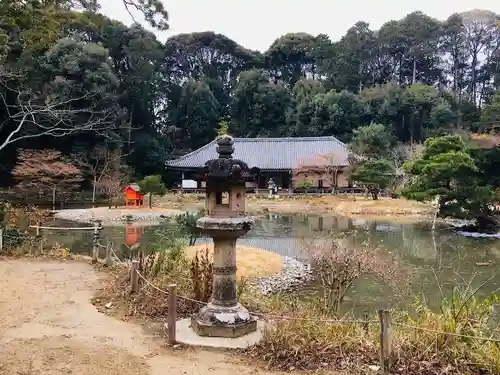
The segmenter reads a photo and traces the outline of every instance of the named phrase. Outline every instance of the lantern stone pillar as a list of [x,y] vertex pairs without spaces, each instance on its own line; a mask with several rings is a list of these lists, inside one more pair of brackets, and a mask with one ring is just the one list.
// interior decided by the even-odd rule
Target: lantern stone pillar
[[232,158],[234,139],[228,135],[218,136],[217,145],[218,158],[208,161],[205,166],[206,188],[206,216],[199,219],[197,225],[205,234],[212,237],[214,242],[213,267],[213,290],[210,302],[196,314],[192,316],[191,325],[194,331],[201,336],[236,338],[257,330],[257,322],[237,300],[236,259],[236,243],[238,238],[248,232],[252,228],[253,220],[246,215],[245,182],[252,181],[257,178],[259,172],[257,168],[250,169],[243,161]]

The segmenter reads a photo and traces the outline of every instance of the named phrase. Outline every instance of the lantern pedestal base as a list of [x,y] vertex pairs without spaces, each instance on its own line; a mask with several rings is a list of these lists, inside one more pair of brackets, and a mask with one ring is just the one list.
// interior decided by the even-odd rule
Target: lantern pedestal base
[[232,307],[221,307],[210,303],[202,309],[196,314],[191,317],[191,327],[198,336],[210,337],[237,338],[256,331],[257,329],[257,320],[248,313],[248,310],[239,304]]

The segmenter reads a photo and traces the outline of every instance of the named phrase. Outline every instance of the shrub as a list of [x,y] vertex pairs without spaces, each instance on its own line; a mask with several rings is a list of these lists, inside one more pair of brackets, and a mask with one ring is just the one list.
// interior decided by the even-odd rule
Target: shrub
[[11,254],[15,253],[18,254],[24,253],[31,250],[33,245],[34,237],[32,234],[34,233],[30,226],[43,222],[49,217],[50,212],[46,210],[41,210],[33,206],[13,206],[7,203],[2,203],[0,206],[0,228],[3,228],[3,248],[4,252]]
[[0,201],[0,228],[1,228],[5,227],[6,223],[6,218],[8,206],[5,202]]
[[27,237],[25,233],[16,228],[5,228],[3,231],[3,250],[8,253],[11,253],[15,250],[22,246],[26,241]]
[[[349,290],[362,275],[371,275],[394,288],[403,288],[409,285],[407,281],[408,276],[400,260],[394,255],[390,255],[385,251],[374,248],[368,241],[357,245],[352,244],[347,239],[330,234],[324,237],[316,238],[308,242],[304,241],[304,253],[311,263],[315,277],[321,284],[325,293],[324,297],[325,309],[335,314],[339,312],[340,305]],[[353,235],[350,233],[343,236]]]
[[48,219],[50,215],[50,211],[40,209],[35,206],[7,206],[6,215],[5,213],[6,218],[5,218],[7,227],[11,227],[16,228],[23,231],[29,230],[29,226],[38,224],[39,222],[43,223]]
[[197,227],[196,223],[198,219],[204,216],[204,210],[201,210],[195,213],[186,212],[177,216],[176,217],[176,223],[178,227],[181,232],[188,237],[189,245],[191,246],[195,244],[197,239],[201,237],[201,230]]

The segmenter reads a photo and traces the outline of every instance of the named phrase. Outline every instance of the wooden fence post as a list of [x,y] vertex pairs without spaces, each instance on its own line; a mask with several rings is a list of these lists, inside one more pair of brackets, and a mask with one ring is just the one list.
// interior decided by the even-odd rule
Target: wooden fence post
[[380,324],[380,361],[381,369],[383,373],[388,373],[390,370],[392,358],[392,334],[390,318],[390,314],[389,310],[384,310],[380,309],[378,313]]
[[137,272],[139,267],[139,261],[137,260],[132,260],[131,279],[131,291],[132,293],[136,293],[139,289],[139,276]]
[[177,316],[176,312],[177,308],[177,298],[176,291],[177,285],[173,284],[168,286],[168,293],[169,291],[168,300],[168,309],[167,324],[168,340],[168,344],[172,346],[176,344],[176,322]]

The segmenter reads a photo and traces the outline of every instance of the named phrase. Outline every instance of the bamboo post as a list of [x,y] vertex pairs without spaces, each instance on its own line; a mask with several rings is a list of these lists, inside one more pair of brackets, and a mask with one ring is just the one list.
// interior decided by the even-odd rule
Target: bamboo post
[[389,310],[384,310],[380,309],[378,313],[380,324],[380,361],[381,369],[383,373],[387,373],[390,371],[392,356],[392,334],[390,318],[390,314]]
[[137,260],[132,260],[131,279],[131,293],[136,293],[139,289],[139,276],[137,272],[139,267],[139,261]]
[[110,266],[112,265],[111,252],[111,248],[112,244],[108,242],[106,246],[105,262],[105,266]]
[[167,322],[168,340],[168,344],[172,346],[176,344],[176,324],[177,316],[176,312],[177,308],[177,298],[176,291],[177,285],[173,284],[168,286],[168,311]]
[[102,228],[99,221],[94,224],[93,240],[93,244],[92,259],[91,261],[93,264],[97,263],[98,259],[99,249],[99,241],[100,229],[102,229]]
[[363,326],[364,331],[367,336],[369,332],[369,322],[368,324],[369,316],[368,311],[365,310],[363,316],[364,321]]

